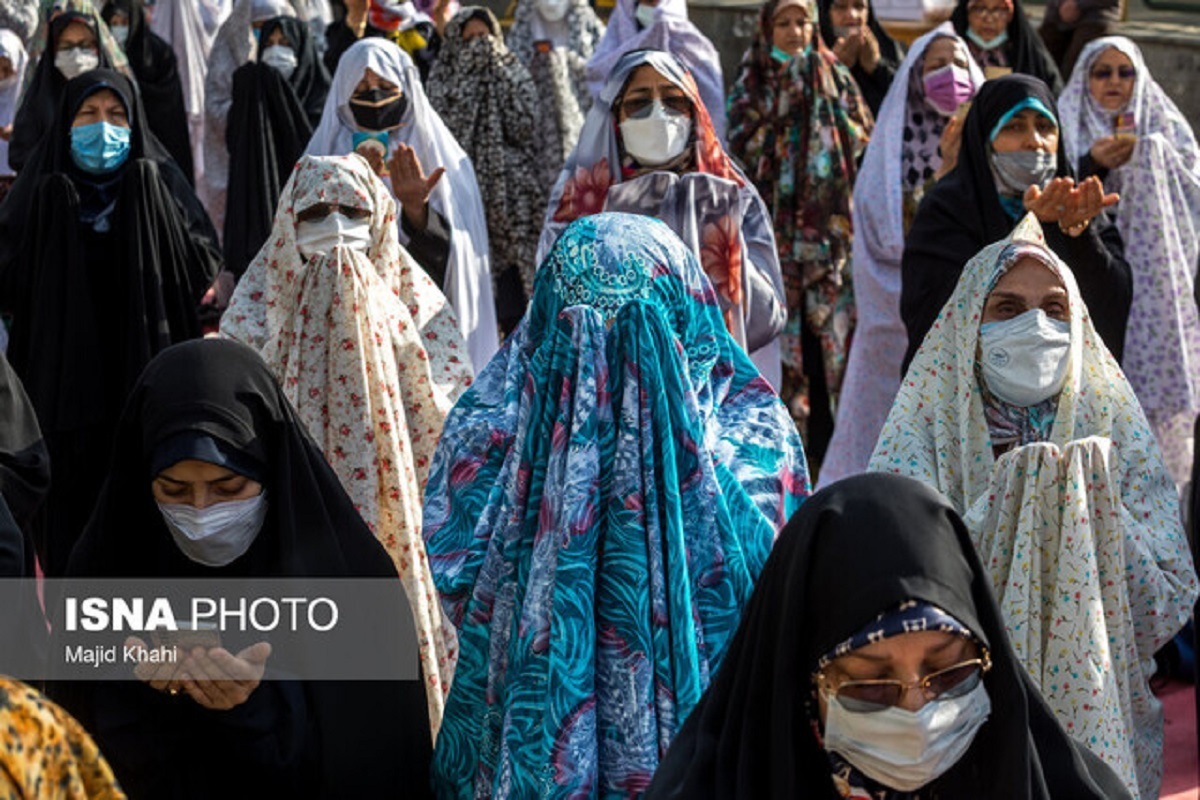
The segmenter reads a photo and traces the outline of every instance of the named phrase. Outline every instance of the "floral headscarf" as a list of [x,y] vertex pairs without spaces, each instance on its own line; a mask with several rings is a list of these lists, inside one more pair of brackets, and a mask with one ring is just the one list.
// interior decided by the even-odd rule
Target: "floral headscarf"
[[1176,484],[1182,486],[1190,477],[1193,458],[1191,443],[1195,418],[1200,412],[1200,317],[1194,297],[1197,265],[1200,254],[1200,147],[1186,118],[1152,77],[1138,47],[1126,37],[1104,37],[1087,44],[1059,101],[1061,131],[1072,166],[1076,166],[1098,138],[1113,135],[1113,113],[1102,109],[1089,92],[1089,75],[1096,59],[1111,47],[1128,56],[1136,71],[1133,93],[1123,112],[1133,115],[1138,141],[1129,161],[1106,176],[1105,189],[1122,195],[1115,217],[1135,283],[1121,363],[1155,431]]
[[[271,236],[241,280],[221,323],[221,334],[250,345],[264,358],[361,514],[391,556],[404,585],[415,618],[432,724],[436,732],[456,657],[454,630],[442,620],[421,538],[420,498],[445,415],[472,380],[466,348],[447,300],[398,243],[395,201],[360,155],[301,158],[283,193]],[[296,247],[296,214],[320,202],[369,211],[372,241],[366,255],[338,247],[331,255],[303,260]]]

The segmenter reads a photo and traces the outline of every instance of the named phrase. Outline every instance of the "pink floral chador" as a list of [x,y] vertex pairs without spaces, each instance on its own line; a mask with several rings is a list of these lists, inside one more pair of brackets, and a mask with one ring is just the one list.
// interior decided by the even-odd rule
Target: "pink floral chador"
[[[398,243],[395,204],[390,193],[359,155],[302,158],[283,192],[272,234],[240,282],[221,324],[221,334],[249,344],[262,355],[364,518],[394,560],[414,614],[433,730],[438,729],[457,654],[454,628],[444,620],[431,579],[421,533],[421,499],[431,458],[448,411],[473,379],[466,347],[448,300]],[[296,249],[296,214],[320,203],[368,211],[372,239],[366,255],[344,247],[305,260]]]

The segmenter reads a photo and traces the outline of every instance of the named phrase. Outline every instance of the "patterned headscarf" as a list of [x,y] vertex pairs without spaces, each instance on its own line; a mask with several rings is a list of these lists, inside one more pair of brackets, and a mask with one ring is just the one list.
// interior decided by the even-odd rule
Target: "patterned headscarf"
[[[499,274],[513,268],[519,269],[528,295],[532,292],[538,240],[541,230],[541,214],[546,201],[546,189],[540,180],[534,128],[538,99],[532,79],[524,65],[504,45],[499,24],[490,10],[479,6],[467,6],[446,25],[439,54],[427,79],[429,101],[471,159],[477,176],[487,218],[493,274]],[[471,19],[483,19],[492,34],[464,42],[461,31]]]
[[[1197,595],[1196,577],[1180,520],[1177,495],[1143,412],[1127,380],[1097,334],[1070,269],[1046,245],[1035,216],[1027,216],[1009,238],[986,247],[967,264],[952,295],[926,337],[909,368],[871,460],[870,469],[912,476],[939,490],[963,516],[998,597],[1015,651],[1070,734],[1109,763],[1131,789],[1139,787],[1143,797],[1156,797],[1161,768],[1161,709],[1151,693],[1142,665],[1185,624]],[[987,297],[1019,248],[1036,248],[1043,264],[1052,264],[1068,293],[1070,321],[1069,365],[1048,438],[995,456],[976,369],[978,333]]]
[[[447,300],[399,244],[396,229],[396,203],[359,154],[338,157],[302,157],[283,192],[271,236],[240,281],[221,323],[221,334],[250,345],[263,357],[370,528],[392,557],[406,589],[420,645],[431,722],[436,732],[456,655],[453,629],[443,624],[421,539],[420,497],[446,413],[472,380],[466,348]],[[297,213],[322,202],[368,211],[372,241],[366,255],[338,247],[331,255],[302,259],[296,245]]]
[[425,541],[443,603],[458,627],[461,653],[434,758],[434,781],[483,796],[607,796],[644,790],[667,747],[719,665],[776,532],[809,491],[802,447],[782,404],[725,329],[715,294],[693,253],[660,221],[638,215],[604,213],[577,220],[564,231],[538,273],[534,296],[525,319],[448,417],[425,496]]
[[1083,51],[1059,103],[1062,136],[1074,167],[1097,139],[1113,135],[1113,113],[1102,109],[1089,92],[1089,76],[1095,60],[1111,47],[1128,56],[1136,71],[1132,98],[1123,110],[1134,117],[1138,141],[1129,161],[1106,176],[1105,190],[1121,194],[1116,220],[1132,270],[1134,286],[1122,364],[1155,431],[1176,484],[1182,487],[1191,474],[1193,425],[1200,408],[1200,316],[1194,298],[1196,267],[1200,253],[1200,147],[1187,119],[1152,77],[1136,44],[1124,37],[1105,37],[1091,42]]

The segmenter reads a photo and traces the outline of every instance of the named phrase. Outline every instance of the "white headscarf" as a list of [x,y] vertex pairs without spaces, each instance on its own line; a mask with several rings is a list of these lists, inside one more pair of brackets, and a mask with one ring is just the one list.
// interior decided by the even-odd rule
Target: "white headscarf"
[[1197,262],[1200,252],[1200,150],[1189,122],[1152,77],[1136,44],[1123,36],[1095,39],[1083,50],[1059,102],[1060,124],[1068,156],[1075,167],[1096,141],[1113,133],[1113,112],[1104,110],[1092,97],[1088,85],[1091,68],[1098,57],[1111,47],[1128,56],[1136,71],[1133,93],[1123,112],[1133,113],[1138,140],[1129,162],[1107,174],[1105,190],[1121,194],[1115,217],[1133,273],[1134,291],[1126,335],[1122,365],[1156,433],[1175,483],[1181,487],[1190,479],[1193,459],[1193,426],[1200,409],[1200,318],[1194,298]]
[[[16,114],[28,59],[25,49],[20,39],[12,30],[0,29],[0,56],[8,58],[14,69],[14,75],[4,84],[0,85],[0,127],[11,125]],[[8,141],[0,139],[0,175],[12,175],[16,172],[8,165]]]
[[[462,339],[447,300],[398,243],[394,200],[360,155],[333,158],[302,157],[284,189],[270,238],[240,281],[221,323],[221,334],[250,345],[263,357],[365,520],[394,561],[414,616],[426,686],[430,722],[436,734],[457,656],[453,626],[443,618],[424,549],[421,528],[421,496],[446,415],[473,380]],[[297,248],[297,213],[317,203],[331,203],[368,211],[372,241],[365,255],[343,247],[305,261]]]
[[[1178,498],[1142,409],[1122,371],[1097,334],[1070,269],[1045,244],[1040,226],[1030,213],[1009,238],[986,247],[966,265],[954,291],[916,353],[882,431],[869,469],[911,476],[941,491],[964,519],[997,596],[1016,653],[1071,736],[1111,765],[1130,789],[1144,798],[1158,798],[1162,751],[1162,712],[1148,685],[1155,652],[1186,624],[1197,596],[1197,579],[1180,519]],[[1070,340],[1066,381],[1058,396],[1047,438],[995,456],[977,368],[979,329],[986,300],[1002,273],[1027,256],[1056,273],[1069,296]]]
[[[936,39],[944,37],[959,38],[948,21],[919,38],[905,56],[885,98],[854,186],[853,284],[858,317],[837,410],[837,423],[820,472],[820,487],[864,471],[900,385],[902,361],[908,344],[905,326],[900,316],[901,262],[904,249],[902,147],[908,115],[910,75],[915,65],[923,64],[925,50]],[[975,90],[981,86],[985,76],[963,45]]]
[[726,119],[725,109],[726,98],[719,54],[710,40],[688,19],[686,0],[661,0],[654,10],[654,25],[641,30],[635,16],[638,0],[618,0],[609,19],[606,31],[587,66],[587,80],[594,98],[599,98],[610,73],[623,54],[630,51],[643,49],[660,50],[674,54],[692,74],[719,138],[725,141]]
[[443,166],[446,170],[430,198],[430,206],[446,219],[451,233],[450,260],[442,289],[454,307],[475,369],[480,372],[499,348],[492,285],[486,220],[476,176],[469,158],[429,103],[416,68],[407,54],[391,41],[378,38],[363,38],[348,49],[339,62],[320,122],[305,152],[310,155],[344,155],[353,151],[353,135],[357,129],[348,102],[367,68],[402,89],[409,101],[400,127],[391,133],[391,149],[403,144],[412,147],[426,173]]

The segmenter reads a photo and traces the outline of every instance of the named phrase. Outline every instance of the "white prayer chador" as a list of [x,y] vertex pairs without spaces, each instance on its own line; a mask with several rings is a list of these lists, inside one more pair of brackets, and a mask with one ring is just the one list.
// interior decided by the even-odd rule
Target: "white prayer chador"
[[[1040,226],[1030,214],[1007,240],[988,246],[967,264],[954,291],[912,362],[872,457],[869,470],[900,473],[919,479],[943,492],[965,520],[999,600],[1013,647],[1068,733],[1111,765],[1136,797],[1157,799],[1162,770],[1163,709],[1148,687],[1155,652],[1186,624],[1197,596],[1197,579],[1180,519],[1176,490],[1133,390],[1096,333],[1071,272],[1044,243]],[[1024,258],[1032,258],[1056,272],[1069,294],[1070,338],[1068,371],[1046,439],[995,456],[976,365],[980,322],[987,297],[1003,272]]]
[[636,50],[660,50],[674,54],[693,76],[719,139],[724,143],[726,128],[726,96],[720,58],[715,46],[688,18],[686,0],[661,0],[654,8],[654,23],[649,27],[640,30],[636,16],[637,0],[617,0],[608,22],[604,35],[587,65],[587,80],[594,99],[599,98],[613,69],[624,54]]
[[[431,724],[436,735],[457,656],[454,627],[443,618],[423,545],[421,501],[433,454],[447,413],[473,379],[456,319],[445,297],[400,245],[396,233],[396,206],[389,192],[360,155],[339,157],[303,157],[283,191],[270,238],[241,279],[221,323],[221,334],[252,346],[263,357],[370,528],[391,555],[404,584],[417,631]],[[369,211],[371,241],[366,254],[339,247],[330,254],[304,260],[297,249],[296,214],[320,202]]]
[[[902,364],[907,345],[907,331],[900,316],[901,264],[905,244],[902,148],[909,114],[911,70],[923,62],[926,47],[940,37],[958,38],[949,21],[919,38],[907,53],[880,108],[879,115],[855,183],[854,192],[853,283],[858,318],[837,408],[837,423],[821,467],[819,488],[841,479],[865,471],[881,429],[900,386]],[[975,89],[981,86],[985,76],[969,55],[967,61]]]
[[[6,82],[0,83],[0,127],[11,125],[18,109],[21,90],[28,61],[27,53],[20,39],[12,30],[0,29],[0,56],[9,59],[15,73]],[[0,140],[0,175],[14,175],[15,171],[8,165],[8,140]]]
[[193,158],[195,184],[202,194],[204,183],[205,89],[209,57],[218,31],[232,10],[232,0],[157,0],[151,22],[151,30],[170,44],[176,56],[188,121]]
[[1060,124],[1069,159],[1075,167],[1097,139],[1112,135],[1114,112],[1103,110],[1089,93],[1088,82],[1093,63],[1108,49],[1115,48],[1132,60],[1136,73],[1132,97],[1122,111],[1133,115],[1138,139],[1129,162],[1107,174],[1105,188],[1122,196],[1116,210],[1116,221],[1133,274],[1134,289],[1125,342],[1122,365],[1157,436],[1171,474],[1180,488],[1190,480],[1193,457],[1193,426],[1200,409],[1200,315],[1194,297],[1197,264],[1200,253],[1200,149],[1188,121],[1149,73],[1138,47],[1127,38],[1114,36],[1093,40],[1084,50],[1059,101]]
[[[445,218],[451,231],[450,257],[442,290],[454,307],[474,368],[480,372],[500,347],[494,305],[486,220],[475,172],[469,158],[427,100],[417,69],[407,54],[388,40],[366,37],[349,48],[341,57],[319,124],[305,152],[311,155],[344,155],[353,151],[353,135],[357,129],[348,102],[367,68],[400,88],[409,100],[400,127],[390,133],[390,146],[393,152],[402,143],[413,149],[427,175],[440,166],[447,170],[434,189],[428,204]],[[407,243],[402,229],[401,242]]]

